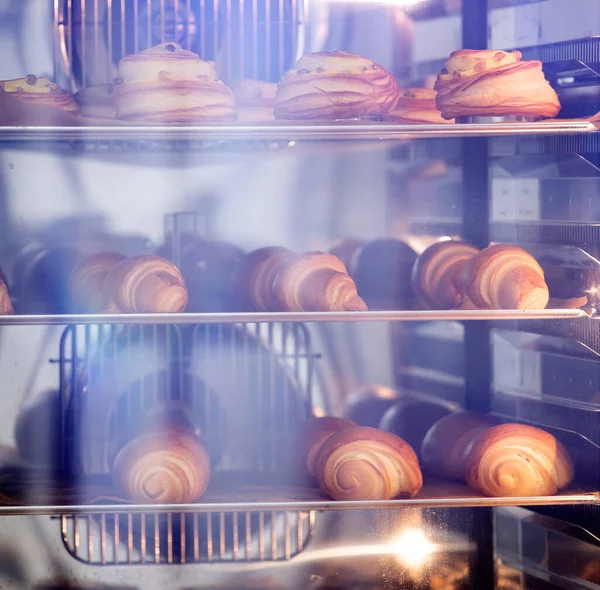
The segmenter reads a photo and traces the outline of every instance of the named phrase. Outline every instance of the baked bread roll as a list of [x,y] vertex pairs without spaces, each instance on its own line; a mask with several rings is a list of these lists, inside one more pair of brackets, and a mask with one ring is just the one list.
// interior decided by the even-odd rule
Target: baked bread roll
[[341,260],[331,254],[318,252],[311,252],[293,258],[289,260],[279,268],[273,284],[274,295],[278,303],[278,308],[284,311],[295,312],[324,311],[366,311],[367,307],[357,292],[357,288]]
[[181,429],[167,426],[164,430],[144,434],[125,445],[118,453],[112,467],[112,472],[114,484],[126,498],[135,503],[146,504],[174,504],[195,502],[203,495],[207,488],[210,474],[210,463],[208,455],[201,443],[191,434]]
[[400,399],[400,393],[396,390],[389,387],[378,385],[367,385],[359,388],[351,392],[348,396],[346,403],[345,417],[361,426],[378,427],[382,417],[389,408]]
[[294,458],[293,464],[298,466],[298,475],[303,476],[307,475],[314,479],[316,478],[316,459],[321,448],[328,438],[338,431],[351,427],[356,426],[352,421],[346,419],[333,417],[324,417],[320,418],[313,418],[302,424],[294,440],[292,453]]
[[236,117],[235,101],[231,90],[222,82],[218,80],[215,63],[202,61],[197,54],[183,49],[179,44],[170,42],[162,44],[125,57],[119,62],[118,77],[114,82],[115,88],[114,93],[117,111],[117,118],[133,121],[172,122],[218,121],[233,121]]
[[357,501],[368,501],[387,500],[401,496],[414,497],[420,490],[423,483],[421,472],[416,454],[407,443],[395,435],[372,428],[357,426],[341,430],[329,437],[320,450],[316,463],[316,472],[319,485],[323,491],[336,500]]
[[113,92],[113,84],[105,84],[98,86],[84,89],[76,93],[73,98],[79,106],[81,113],[84,117],[99,119],[116,119],[116,107]]
[[423,441],[427,433],[434,423],[450,414],[451,410],[446,404],[420,400],[415,398],[405,397],[395,402],[383,415],[379,427],[383,430],[392,433],[406,441],[415,451],[420,460],[420,452]]
[[341,51],[306,54],[297,61],[293,69],[287,72],[278,85],[275,106],[275,119],[345,119],[363,117],[383,117],[398,103],[399,93],[396,81],[392,75],[369,59]]
[[6,93],[22,102],[41,106],[52,107],[65,112],[75,115],[79,114],[79,107],[72,97],[58,86],[47,78],[39,78],[32,74],[20,79],[0,81],[0,88]]
[[416,253],[412,248],[402,241],[394,238],[381,238],[369,242],[356,252],[350,272],[356,283],[359,293],[371,310],[383,310],[406,309],[411,307],[413,299],[411,283],[411,273],[417,257]]
[[236,101],[238,114],[237,121],[247,123],[274,121],[274,113],[275,100],[277,89],[277,84],[251,79],[243,79],[232,84],[232,90]]
[[461,273],[460,282],[463,298],[467,297],[477,309],[512,309],[527,310],[544,309],[549,301],[549,291],[544,279],[543,270],[533,257],[523,249],[513,245],[498,244],[489,247],[481,251],[468,260]]
[[265,312],[270,311],[279,311],[278,304],[273,291],[273,287],[276,276],[289,259],[296,255],[289,249],[280,247],[264,247],[251,252],[246,257],[235,283],[242,308],[249,311]]
[[396,107],[389,112],[386,119],[396,123],[407,124],[447,124],[454,123],[454,120],[447,120],[443,118],[436,105],[436,97],[437,93],[435,90],[423,88],[406,88],[400,90],[400,97]]
[[504,424],[487,429],[476,438],[466,456],[465,469],[467,483],[474,489],[492,497],[519,497],[553,495],[559,490],[567,487],[574,478],[574,470],[572,462],[565,448],[554,436],[543,430],[531,426],[516,424]]
[[454,309],[460,307],[463,298],[460,291],[460,281],[461,273],[467,261],[477,253],[478,249],[471,245],[458,240],[451,240],[434,243],[418,256],[412,271],[411,281],[413,290],[418,299],[429,309]]
[[521,61],[522,55],[520,51],[471,50],[465,49],[453,52],[447,61],[444,68],[437,78],[434,88],[437,92],[436,104],[444,119],[473,116],[522,116],[536,118],[545,118],[557,116],[561,108],[557,94],[545,78],[540,61]]
[[10,315],[14,314],[14,311],[6,283],[0,278],[0,315]]
[[90,256],[77,265],[69,275],[69,290],[75,309],[82,312],[99,313],[107,312],[115,309],[115,304],[111,301],[106,284],[107,277],[119,263],[125,260],[125,256],[114,253],[101,253]]
[[147,255],[127,259],[115,266],[106,278],[106,289],[110,300],[115,303],[117,309],[123,313],[177,313],[185,311],[188,300],[188,296],[183,277],[178,269],[170,262],[160,257]]
[[465,475],[465,463],[466,453],[477,436],[486,429],[497,425],[501,422],[494,417],[480,415],[467,411],[458,411],[444,417],[435,423],[428,431],[422,443],[421,450],[421,458],[423,469],[432,475],[455,480],[464,481]]

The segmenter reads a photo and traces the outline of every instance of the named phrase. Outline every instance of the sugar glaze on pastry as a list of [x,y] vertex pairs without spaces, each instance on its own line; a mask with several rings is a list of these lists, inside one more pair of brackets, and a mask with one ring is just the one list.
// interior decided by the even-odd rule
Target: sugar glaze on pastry
[[296,62],[294,68],[286,73],[278,85],[275,108],[275,119],[337,119],[363,117],[378,117],[387,114],[397,103],[399,96],[398,86],[393,76],[382,67],[370,60],[356,55],[340,51],[306,54]]
[[53,107],[58,109],[76,115],[80,114],[79,107],[72,97],[64,91],[56,84],[44,77],[39,77],[31,74],[26,77],[12,80],[0,81],[0,87],[5,92],[16,98],[22,102],[44,106]]
[[524,116],[536,118],[546,118],[556,116],[560,110],[560,103],[557,95],[544,76],[541,62],[537,60],[522,60],[522,55],[520,51],[470,50],[466,49],[453,52],[447,61],[444,68],[437,78],[434,88],[437,92],[436,104],[445,119],[469,116]]
[[119,63],[118,78],[114,81],[117,118],[130,120],[170,122],[215,121],[230,121],[236,118],[235,100],[231,91],[224,83],[219,80],[214,62],[203,61],[197,54],[186,50],[176,43],[164,43],[154,47],[125,57]]

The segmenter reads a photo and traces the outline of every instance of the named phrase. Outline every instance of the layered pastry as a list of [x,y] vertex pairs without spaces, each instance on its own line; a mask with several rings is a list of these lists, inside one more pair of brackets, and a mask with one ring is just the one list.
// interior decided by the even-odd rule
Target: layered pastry
[[522,55],[519,51],[471,50],[466,49],[453,52],[445,64],[444,68],[438,76],[434,88],[437,92],[436,104],[444,119],[473,116],[523,116],[537,119],[557,116],[561,108],[557,94],[545,78],[540,60],[522,61]]
[[467,452],[465,463],[465,470],[467,482],[471,487],[490,497],[519,497],[553,495],[559,490],[567,487],[574,477],[574,468],[570,457],[563,445],[550,433],[535,427],[518,424],[504,424],[487,429],[476,438]]
[[335,500],[358,501],[367,501],[388,500],[399,496],[412,497],[419,492],[423,484],[422,476],[417,457],[413,449],[404,441],[393,434],[372,428],[357,426],[343,429],[330,436],[322,446],[317,457],[315,470],[320,488]]
[[14,311],[6,283],[0,278],[0,315],[10,315],[14,314]]
[[231,121],[236,119],[235,99],[230,89],[218,79],[216,68],[213,62],[202,61],[197,54],[186,50],[176,43],[164,43],[154,47],[125,57],[119,62],[118,77],[114,82],[115,88],[114,92],[118,118],[134,121],[171,122],[219,121]]
[[232,83],[232,89],[236,100],[238,116],[237,120],[240,122],[265,122],[274,120],[274,109],[277,90],[277,84],[251,79],[245,79]]
[[71,96],[60,88],[57,84],[51,82],[48,78],[40,77],[31,74],[24,78],[4,81],[0,81],[0,88],[6,93],[22,102],[40,106],[53,107],[57,109],[77,116],[80,112],[79,106]]
[[465,473],[465,462],[466,454],[475,439],[486,429],[497,425],[501,422],[494,417],[480,415],[467,411],[459,411],[442,418],[429,429],[422,443],[420,455],[424,469],[432,475],[460,481],[464,481]]
[[400,97],[396,107],[389,112],[387,119],[394,122],[408,124],[412,123],[417,124],[444,124],[453,123],[455,120],[447,120],[443,118],[436,105],[436,97],[437,93],[435,90],[424,88],[408,88],[404,89],[400,89]]
[[207,488],[210,474],[210,462],[208,454],[201,443],[190,433],[178,427],[166,425],[161,430],[144,434],[134,439],[122,448],[116,457],[112,467],[113,480],[118,490],[131,502],[145,504],[161,504],[190,503],[196,501],[203,495]]
[[398,103],[399,93],[396,81],[390,73],[369,59],[341,51],[306,54],[296,62],[294,68],[286,73],[278,86],[275,107],[275,119],[328,119],[375,118],[384,116]]
[[457,308],[463,303],[460,286],[460,279],[462,271],[465,265],[479,250],[473,246],[458,240],[450,240],[435,243],[418,256],[412,271],[412,288],[419,301],[430,309],[452,309]]
[[123,313],[176,313],[185,311],[188,301],[188,295],[183,276],[176,266],[164,259],[157,256],[140,256],[127,259],[115,266],[107,275],[105,287],[109,300],[114,303],[117,310]]
[[102,119],[115,119],[116,115],[116,108],[113,93],[113,84],[106,84],[98,86],[84,89],[76,93],[73,97],[79,106],[82,115],[89,118]]
[[463,299],[468,298],[477,309],[499,309],[540,310],[547,306],[549,299],[549,292],[542,269],[535,259],[526,251],[516,246],[503,244],[497,244],[484,249],[476,254],[467,261],[461,273],[460,286]]

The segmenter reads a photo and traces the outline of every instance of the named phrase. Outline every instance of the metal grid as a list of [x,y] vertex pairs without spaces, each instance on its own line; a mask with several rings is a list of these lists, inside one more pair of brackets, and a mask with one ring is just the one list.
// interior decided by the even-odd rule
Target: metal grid
[[310,512],[276,512],[162,513],[124,513],[78,514],[61,516],[61,532],[64,545],[70,554],[81,562],[92,565],[122,565],[216,563],[221,562],[284,561],[290,559],[302,551],[313,536],[317,513]]
[[221,78],[227,81],[246,77],[278,82],[284,72],[304,50],[305,0],[54,0],[55,49],[57,81],[71,88],[92,86],[109,82],[115,77],[117,63],[124,56],[164,42],[177,41],[184,47],[198,53],[203,59],[217,61]]
[[309,333],[303,324],[200,324],[189,328],[176,325],[102,325],[68,326],[62,336],[60,350],[60,395],[63,414],[63,467],[71,472],[86,475],[106,475],[118,448],[154,417],[175,413],[200,434],[214,461],[216,471],[278,472],[285,460],[281,442],[291,429],[310,414],[314,355],[311,351]]

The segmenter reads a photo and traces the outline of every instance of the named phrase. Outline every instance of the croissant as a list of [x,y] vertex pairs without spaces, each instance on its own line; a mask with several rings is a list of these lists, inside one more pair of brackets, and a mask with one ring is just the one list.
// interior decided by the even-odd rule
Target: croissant
[[367,306],[357,293],[356,285],[347,272],[345,265],[335,255],[318,252],[311,252],[291,259],[278,270],[273,287],[275,297],[281,310],[292,312],[315,311],[367,311]]
[[238,291],[242,299],[242,307],[250,311],[277,311],[277,302],[274,297],[273,288],[274,281],[280,269],[295,254],[290,250],[279,247],[266,247],[253,251],[247,255],[236,281]]
[[421,457],[424,470],[433,475],[454,480],[464,480],[465,474],[465,459],[466,453],[477,436],[486,429],[498,425],[500,421],[492,417],[479,415],[468,411],[459,411],[442,418],[429,429],[422,443],[421,450]]
[[14,311],[6,283],[0,278],[0,315],[10,315],[14,314]]
[[202,61],[198,55],[184,49],[175,42],[161,44],[125,57],[119,62],[118,77],[114,82],[115,87],[114,94],[117,113],[117,118],[136,121],[175,122],[214,121],[231,121],[236,119],[235,100],[231,91],[218,77],[214,63]]
[[308,473],[312,478],[316,478],[316,459],[321,448],[328,438],[338,431],[349,427],[356,426],[354,422],[346,419],[333,417],[322,417],[309,420],[301,426],[293,445],[293,456],[297,459],[293,462],[299,465],[301,474]]
[[567,487],[574,477],[574,469],[571,459],[562,444],[552,435],[538,428],[517,424],[504,424],[487,429],[476,438],[467,454],[465,468],[467,483],[474,489],[492,497],[519,497],[553,495],[560,489]]
[[103,253],[93,255],[85,259],[72,270],[69,277],[69,291],[73,302],[78,309],[85,312],[106,312],[114,307],[106,288],[106,278],[115,267],[126,258],[122,255],[114,253]]
[[293,69],[286,73],[278,86],[275,105],[275,119],[336,119],[383,116],[396,105],[399,97],[397,82],[391,74],[369,59],[341,51],[306,54],[297,61]]
[[52,107],[65,112],[78,116],[80,112],[79,107],[71,95],[62,90],[59,86],[52,82],[48,78],[38,77],[31,74],[26,77],[19,79],[0,81],[0,88],[11,96],[24,103],[41,106]]
[[524,250],[516,246],[499,244],[488,247],[476,254],[465,264],[460,279],[462,298],[467,297],[478,309],[544,309],[549,301],[549,291],[544,279],[543,270],[534,258]]
[[316,472],[319,485],[324,492],[337,500],[358,501],[372,501],[392,499],[401,495],[413,497],[420,491],[423,483],[421,472],[416,454],[407,443],[395,435],[372,428],[357,426],[341,430],[328,438],[321,448],[316,461]]
[[413,268],[411,280],[414,293],[429,309],[456,309],[462,304],[462,296],[460,292],[460,280],[461,272],[467,261],[477,253],[478,249],[464,242],[456,240],[437,242],[425,250],[417,259]]
[[162,431],[150,432],[133,439],[118,452],[112,467],[113,480],[116,486],[126,498],[135,503],[171,504],[196,502],[207,489],[210,473],[210,462],[207,452],[199,441],[191,434],[181,429],[167,427]]
[[178,269],[170,262],[160,257],[147,255],[127,259],[115,266],[106,279],[106,287],[109,298],[122,313],[175,313],[182,312],[187,308],[188,296],[183,277]]
[[561,108],[558,96],[545,78],[540,61],[521,61],[522,55],[518,50],[510,52],[487,50],[478,51],[465,49],[453,52],[447,61],[444,68],[437,78],[434,88],[437,92],[436,104],[445,119],[472,116],[524,116],[537,118],[552,117],[556,116]]

